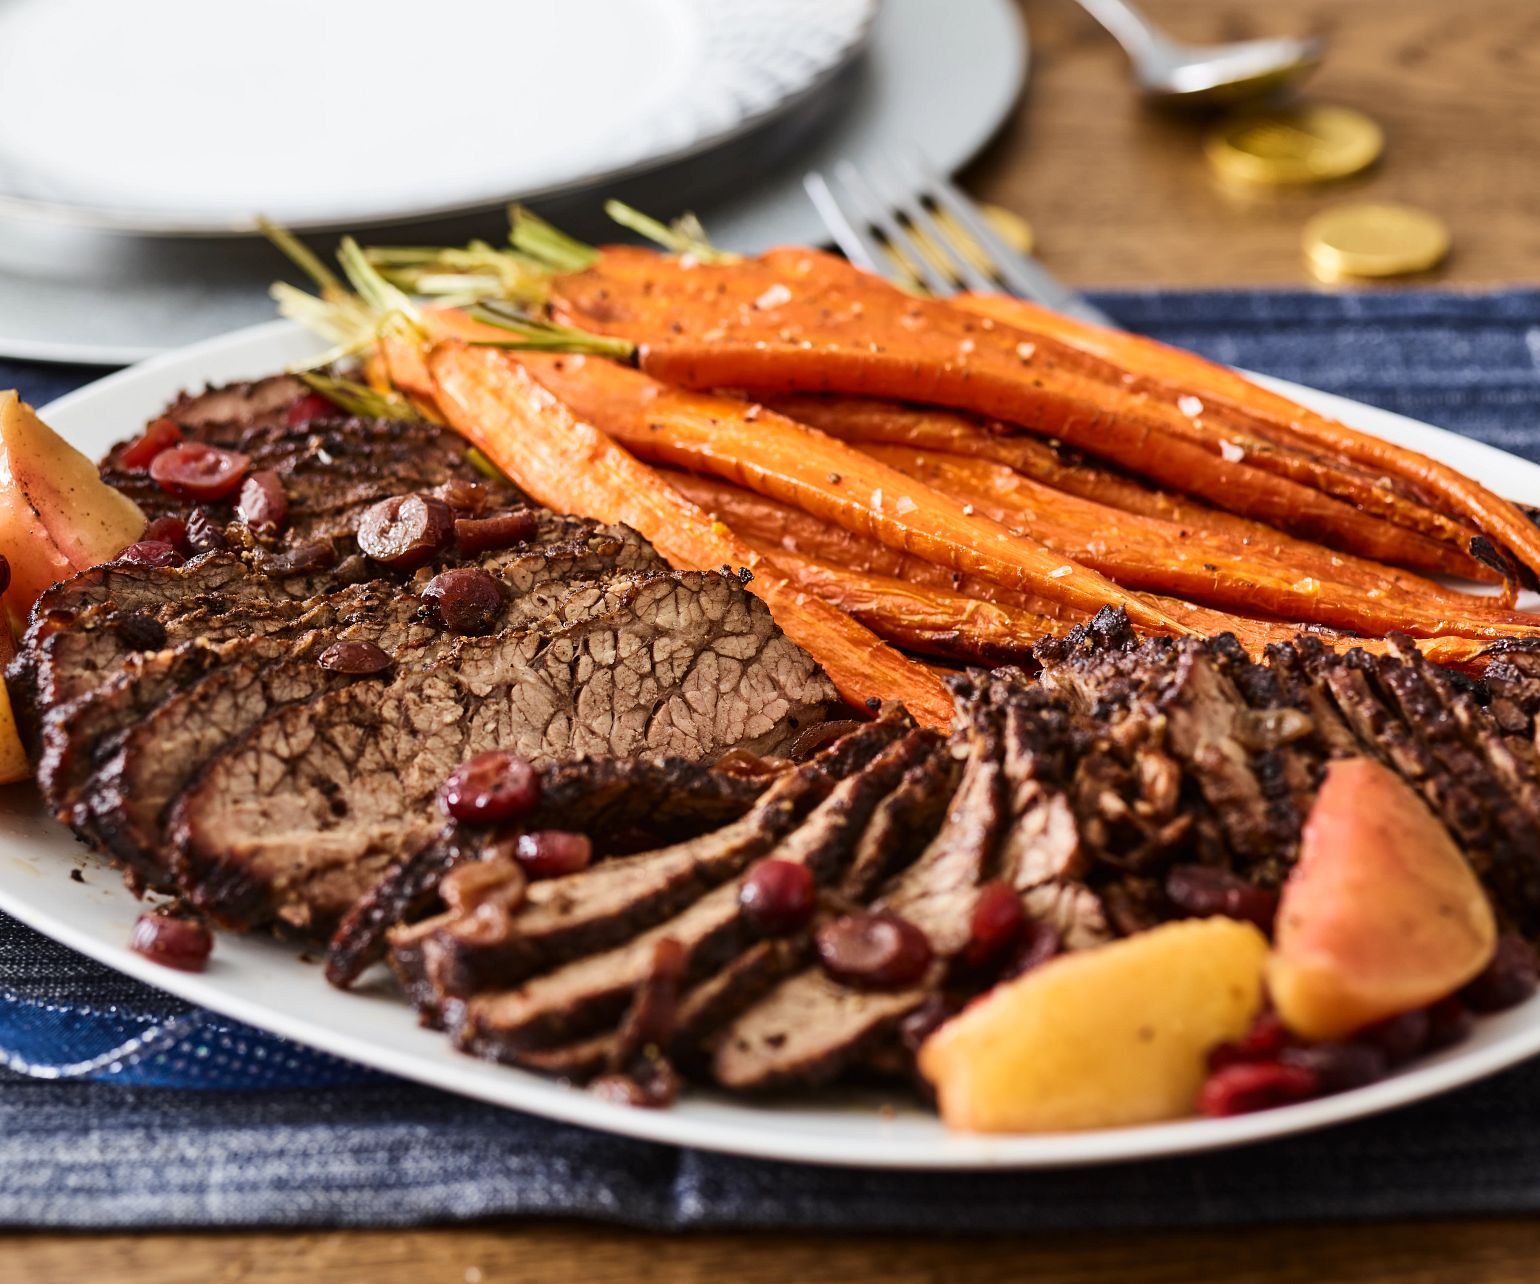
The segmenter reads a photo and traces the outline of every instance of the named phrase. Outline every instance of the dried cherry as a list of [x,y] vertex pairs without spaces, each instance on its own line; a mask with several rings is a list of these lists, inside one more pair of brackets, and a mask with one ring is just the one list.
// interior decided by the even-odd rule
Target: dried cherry
[[149,464],[149,474],[165,491],[180,498],[211,502],[223,499],[233,492],[240,483],[250,464],[250,458],[242,453],[194,441],[184,441],[159,452]]

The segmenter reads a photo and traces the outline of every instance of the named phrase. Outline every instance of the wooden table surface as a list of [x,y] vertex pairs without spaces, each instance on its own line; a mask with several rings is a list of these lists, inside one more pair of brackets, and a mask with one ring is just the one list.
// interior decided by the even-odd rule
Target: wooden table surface
[[974,192],[1025,214],[1036,230],[1039,256],[1062,278],[1079,285],[1311,285],[1300,249],[1300,229],[1312,214],[1335,203],[1363,199],[1403,201],[1437,213],[1452,230],[1453,252],[1433,279],[1473,285],[1540,281],[1540,185],[1533,165],[1540,142],[1540,4],[1519,0],[1142,0],[1178,36],[1196,41],[1311,32],[1328,38],[1327,58],[1300,92],[1304,97],[1359,109],[1381,123],[1387,139],[1379,165],[1350,181],[1295,190],[1238,189],[1220,182],[1202,155],[1203,118],[1140,108],[1128,90],[1123,55],[1070,0],[1025,0],[1034,53],[1031,81],[1019,111],[966,179]]
[[[1534,166],[1540,137],[1540,2],[1512,0],[1143,0],[1149,11],[1182,37],[1201,40],[1315,30],[1331,40],[1326,62],[1306,88],[1310,97],[1360,108],[1386,127],[1387,152],[1375,171],[1344,184],[1278,195],[1229,191],[1212,177],[1200,152],[1201,123],[1141,108],[1131,91],[1120,52],[1067,0],[1023,0],[1033,40],[1033,76],[1019,110],[965,179],[974,192],[1021,211],[1035,227],[1040,255],[1064,280],[1083,285],[1310,284],[1299,249],[1299,229],[1309,214],[1333,202],[1364,197],[1403,200],[1437,212],[1452,227],[1454,252],[1435,278],[1461,286],[1540,281],[1540,183]],[[1528,1281],[1540,1271],[1540,1223],[1503,1220],[1132,1234],[1051,1234],[988,1240],[720,1235],[658,1236],[585,1225],[531,1224],[393,1232],[109,1236],[23,1235],[0,1237],[0,1280],[129,1284],[298,1284],[357,1279],[377,1284],[469,1284],[539,1280],[590,1281],[971,1281],[1041,1279],[1076,1284],[1232,1279],[1298,1284],[1327,1280]]]

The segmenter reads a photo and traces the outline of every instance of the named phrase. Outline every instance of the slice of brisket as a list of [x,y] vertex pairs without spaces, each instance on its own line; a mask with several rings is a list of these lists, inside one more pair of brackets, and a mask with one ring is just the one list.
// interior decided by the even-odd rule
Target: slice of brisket
[[733,746],[772,749],[820,713],[834,692],[807,655],[784,638],[765,609],[733,576],[675,572],[635,576],[572,591],[551,627],[462,640],[431,663],[403,665],[392,681],[355,684],[275,713],[210,762],[175,806],[170,829],[181,852],[180,874],[195,902],[222,921],[249,926],[275,917],[307,930],[327,930],[386,868],[433,838],[435,792],[454,765],[487,748],[508,747],[537,762],[586,753],[677,753],[707,761]]
[[992,874],[1006,816],[999,730],[993,709],[975,707],[965,740],[957,747],[965,755],[960,782],[938,831],[918,857],[880,890],[876,900],[925,932],[935,958],[925,983],[912,989],[877,993],[853,989],[835,980],[817,966],[792,976],[712,1038],[711,1076],[722,1086],[741,1091],[760,1091],[795,1083],[819,1083],[833,1079],[937,988],[948,963],[967,943],[970,917],[979,885]]
[[[540,804],[522,823],[527,830],[577,830],[593,836],[596,854],[602,857],[654,845],[697,837],[743,816],[771,779],[734,776],[679,758],[597,759],[588,757],[548,765],[541,773]],[[452,823],[437,838],[390,869],[349,912],[328,944],[327,980],[345,989],[372,963],[384,956],[387,933],[397,926],[417,921],[433,907],[439,882],[458,865],[481,856],[490,836]]]
[[517,911],[502,915],[481,914],[479,906],[455,909],[392,933],[390,959],[406,991],[426,1021],[438,1021],[445,999],[462,999],[481,990],[507,988],[536,973],[579,956],[616,946],[683,909],[766,853],[827,793],[827,779],[814,769],[791,772],[765,793],[751,811],[734,823],[670,847],[604,861],[580,873],[531,883]]
[[[272,663],[285,658],[311,659],[336,639],[368,639],[390,652],[436,644],[444,638],[412,594],[421,584],[376,581],[292,603],[222,609],[228,602],[170,617],[160,630],[163,646],[191,634],[193,639],[157,653],[124,651],[122,629],[101,630],[94,624],[49,638],[33,673],[59,697],[86,686],[84,692],[55,705],[44,718],[39,776],[45,796],[57,814],[67,818],[86,782],[132,726],[140,745],[153,746],[175,740],[197,716],[183,708],[157,708],[204,682],[246,684],[249,668],[239,662]],[[500,624],[506,628],[532,623],[551,613],[576,584],[654,565],[656,556],[628,530],[593,530],[564,543],[494,552],[479,559],[501,582],[506,603]],[[123,788],[142,808],[163,806],[169,795],[127,780]],[[249,571],[242,585],[260,595],[264,577]],[[203,759],[177,757],[184,781]],[[210,675],[209,669],[229,665],[229,671]],[[131,774],[137,765],[131,754],[126,763]],[[147,761],[164,757],[149,749]]]
[[[966,951],[980,885],[997,879],[1016,889],[1029,918],[1052,927],[1064,948],[1082,948],[1193,911],[1168,897],[1163,877],[1174,865],[1208,864],[1269,888],[1287,873],[1326,761],[1343,755],[1378,754],[1420,789],[1469,852],[1506,918],[1524,924],[1540,901],[1540,857],[1519,839],[1540,825],[1540,760],[1532,731],[1540,703],[1540,663],[1529,650],[1493,657],[1491,683],[1478,685],[1430,666],[1407,640],[1393,640],[1389,656],[1333,655],[1311,636],[1273,649],[1259,666],[1229,640],[1138,640],[1116,612],[1036,648],[1042,682],[1010,669],[956,682],[960,730],[948,747],[927,749],[867,801],[862,833],[829,846],[830,805],[854,781],[871,782],[873,766],[862,768],[768,854],[819,861],[827,916],[860,904],[884,906],[924,930],[936,957],[922,983],[895,992],[851,988],[811,963],[808,932],[757,942],[743,933],[733,881],[702,893],[669,918],[638,929],[613,912],[627,878],[637,906],[657,907],[680,853],[656,850],[563,882],[561,907],[528,911],[535,939],[600,912],[608,934],[589,951],[574,934],[571,954],[520,959],[518,984],[418,967],[416,998],[444,1017],[462,1048],[576,1080],[614,1072],[629,1048],[623,1030],[663,943],[687,960],[665,1049],[675,1064],[733,1091],[770,1090],[913,1067],[898,1031],[908,1015],[957,1006],[990,981]],[[450,913],[414,938],[442,940],[466,919]]]
[[[671,918],[614,947],[555,968],[509,991],[493,991],[444,1005],[444,1015],[459,1046],[480,1056],[517,1062],[525,1051],[555,1047],[591,1035],[595,1030],[618,1021],[645,975],[655,945],[662,940],[676,941],[684,954],[686,975],[691,986],[715,975],[758,942],[740,904],[735,880],[710,890]],[[918,758],[932,749],[929,737],[918,731],[891,745],[841,784],[774,848],[774,858],[807,866],[819,886],[835,883],[848,864],[860,835],[878,802],[894,788]],[[797,773],[819,771],[811,764]]]

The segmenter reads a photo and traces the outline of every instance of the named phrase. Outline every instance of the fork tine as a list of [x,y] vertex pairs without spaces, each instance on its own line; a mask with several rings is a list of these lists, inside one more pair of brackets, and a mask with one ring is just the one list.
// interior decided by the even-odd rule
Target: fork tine
[[821,173],[811,172],[804,176],[804,188],[839,248],[852,263],[877,275],[889,275],[889,269],[882,263],[882,247],[871,235],[864,220],[850,217]]
[[836,194],[833,186],[818,172],[804,176],[804,186],[839,247],[853,263],[891,281],[908,291],[923,288],[919,278],[909,267],[901,246],[896,251],[872,231],[874,223],[888,222],[887,212],[870,199],[864,185],[852,184],[848,174],[837,176],[843,196]]
[[1020,255],[1004,242],[973,207],[971,202],[947,179],[920,162],[912,152],[899,159],[912,180],[930,194],[940,208],[945,209],[993,259],[1001,281],[1015,294],[1079,319],[1110,327],[1116,326],[1111,319],[1054,278],[1032,259]]
[[869,215],[867,221],[879,229],[892,247],[905,255],[926,291],[941,298],[955,292],[955,286],[934,265],[924,251],[902,227],[888,202],[875,192],[857,167],[851,161],[841,161],[835,167],[835,175],[846,192],[854,197]]
[[[914,184],[904,182],[895,175],[891,157],[886,172],[888,180],[879,194],[905,215],[914,231],[923,234],[943,257],[944,265],[956,281],[971,290],[989,292],[997,289],[997,283],[977,268],[967,255],[954,244],[955,240],[936,220],[916,193]],[[956,285],[948,284],[947,294],[956,293]]]

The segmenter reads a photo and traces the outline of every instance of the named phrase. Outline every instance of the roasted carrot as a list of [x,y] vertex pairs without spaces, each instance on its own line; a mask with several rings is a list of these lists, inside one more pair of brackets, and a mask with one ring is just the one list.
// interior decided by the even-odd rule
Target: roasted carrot
[[957,660],[993,664],[1029,661],[1033,643],[1048,634],[1066,629],[1066,624],[1026,611],[970,597],[959,593],[840,566],[778,548],[756,544],[756,548],[799,587],[850,614],[886,640],[908,650]]
[[[1486,639],[1540,628],[1540,620],[1505,612],[1488,601],[1463,597],[1439,607],[1382,582],[1346,585],[1311,579],[1306,565],[1268,557],[1265,550],[1247,550],[1246,561],[1223,547],[1206,547],[1198,536],[1167,525],[1155,527],[1156,537],[1137,544],[1103,539],[1109,529],[1091,505],[1060,495],[1050,497],[1056,510],[1080,504],[1069,516],[1083,556],[1120,566],[1130,586],[1158,584],[1182,588],[1187,597],[1224,603],[1239,614],[1228,615],[1164,595],[1151,599],[1162,610],[1195,630],[1219,631],[1259,615],[1294,621],[1270,641],[1307,622],[1372,633],[1419,628],[1424,636],[1472,634]],[[1087,616],[1021,593],[1002,597],[989,582],[889,550],[789,507],[711,479],[671,473],[672,483],[706,510],[716,514],[748,539],[833,563],[998,602],[1069,623]],[[1010,525],[1017,520],[1037,521],[1038,513],[1029,508],[1040,489],[983,461],[879,447],[901,470],[922,470],[925,479]],[[1271,564],[1271,584],[1256,579],[1257,563]],[[1208,591],[1215,581],[1222,586],[1218,595]]]
[[[966,309],[1093,359],[1085,371],[1105,379],[1113,376],[1116,394],[1161,402],[1180,413],[1182,419],[1168,417],[1167,428],[1217,454],[1241,453],[1253,466],[1341,498],[1357,508],[1464,550],[1474,527],[1438,511],[1415,488],[1387,476],[1379,469],[1367,470],[1335,454],[1321,454],[1318,447],[1288,431],[1288,414],[1270,421],[1226,396],[1212,396],[1206,401],[1193,395],[1205,383],[1170,379],[1158,363],[1138,356],[1141,343],[1170,352],[1162,345],[1058,315],[1005,295],[965,295],[954,301]],[[848,262],[826,254],[807,255],[797,250],[772,250],[761,259],[767,267],[797,268],[830,281],[861,282],[864,274]],[[1192,354],[1181,353],[1190,369],[1215,366]],[[1224,372],[1240,387],[1255,387],[1232,372]],[[1289,406],[1285,398],[1274,397],[1273,402]]]
[[721,523],[716,522],[598,429],[583,423],[510,355],[450,339],[435,346],[425,359],[436,403],[453,426],[531,496],[558,510],[604,522],[628,524],[645,536],[671,565],[681,569],[749,568],[755,576],[751,589],[766,602],[781,628],[822,663],[844,698],[857,707],[871,698],[901,700],[919,721],[943,728],[951,723],[952,700],[935,676],[892,649],[856,621],[794,586]]
[[832,524],[801,510],[718,479],[669,469],[658,470],[668,484],[757,547],[791,552],[826,564],[1007,606],[1040,618],[1071,623],[1086,618],[1084,613],[1030,594],[1018,592],[979,577],[964,574]]
[[[1455,542],[1459,547],[1441,554],[1415,540],[1404,557],[1384,557],[1432,572],[1490,578],[1490,573],[1466,554],[1470,519],[1453,519],[1384,484],[1379,439],[1368,438],[1356,459],[1365,472],[1351,473],[1334,447],[1337,432],[1352,432],[1201,358],[1141,338],[1102,331],[1060,318],[1058,329],[1039,328],[1046,343],[1061,342],[1061,356],[1101,358],[1106,364],[1085,366],[1111,386],[1126,389],[1130,378],[1160,375],[1151,362],[1134,360],[1143,346],[1174,358],[1185,376],[1217,376],[1225,391],[1214,394],[1232,431],[1195,434],[1209,452],[1247,449],[1242,441],[1231,440],[1247,427],[1256,434],[1251,463],[1302,480],[1315,480],[1330,494],[1340,494],[1371,513],[1383,511],[1408,529]],[[805,303],[832,282],[867,289],[885,285],[829,254],[790,248],[727,266],[683,261],[632,247],[610,247],[589,273],[558,279],[554,303],[573,321],[644,342],[669,332],[715,339],[729,334],[728,316],[754,317],[801,298]],[[1166,414],[1165,425],[1174,432],[1193,431],[1183,414]],[[1086,331],[1112,337],[1106,347],[1079,341]],[[1310,534],[1316,518],[1307,512],[1299,518],[1301,533]],[[996,296],[967,296],[987,300],[986,308],[1016,304]],[[1328,450],[1328,458],[1294,456],[1303,448]],[[1355,550],[1380,557],[1370,538]],[[1417,490],[1416,476],[1402,469],[1399,478]],[[1185,392],[1167,390],[1167,402],[1179,402]],[[1297,451],[1276,449],[1280,437]],[[863,316],[866,308],[856,299],[855,317]]]
[[638,342],[640,366],[665,382],[696,388],[747,388],[760,393],[837,392],[932,403],[1000,419],[1058,439],[1224,508],[1366,556],[1434,571],[1448,571],[1449,548],[1315,490],[1224,456],[1222,445],[1191,441],[1195,424],[1171,404],[1119,394],[1119,374],[1098,359],[1050,339],[1037,339],[940,301],[913,298],[864,273],[825,280],[815,252],[781,254],[772,272],[762,263],[684,267],[664,259],[645,280],[604,276],[605,259],[594,269],[553,281],[552,307],[573,324]]
[[1129,587],[1180,597],[1191,602],[1373,634],[1399,629],[1417,636],[1460,635],[1492,637],[1540,631],[1540,617],[1507,610],[1491,600],[1453,594],[1427,581],[1424,592],[1386,577],[1371,563],[1276,535],[1239,547],[1228,538],[1153,518],[1132,516],[1036,483],[1001,465],[947,453],[878,445],[865,448],[876,458],[1016,530],[1027,532],[1051,547]]
[[1062,491],[1097,501],[1120,510],[1234,533],[1242,538],[1270,528],[1172,492],[1158,490],[1132,477],[1097,464],[1085,456],[1020,433],[997,421],[990,425],[963,413],[870,398],[806,395],[770,398],[765,403],[776,411],[850,443],[905,446],[991,460],[1008,465],[1024,475]]
[[603,359],[523,353],[519,359],[576,414],[646,458],[711,472],[795,505],[894,548],[916,553],[963,573],[986,577],[1010,587],[1091,612],[1104,605],[1122,606],[1137,625],[1160,632],[1186,632],[1168,616],[1094,571],[967,509],[965,505],[816,430],[734,399],[667,386],[636,370]]
[[[857,397],[801,395],[768,399],[767,403],[774,409],[849,442],[909,446],[988,460],[1010,467],[1030,479],[1128,513],[1140,514],[1230,537],[1242,545],[1273,544],[1288,538],[1272,527],[1167,490],[1160,490],[1122,472],[1100,466],[1080,453],[1056,447],[997,422],[991,424],[957,412]],[[1491,582],[1501,578],[1451,546],[1445,571]],[[1415,584],[1419,591],[1442,592],[1432,582],[1376,563],[1380,576]],[[1319,554],[1322,546],[1300,541],[1297,547]]]
[[[1407,485],[1422,496],[1447,501],[1455,497],[1432,482],[1425,465],[1434,462],[1409,451],[1401,451],[1378,438],[1369,437],[1255,383],[1231,369],[1197,355],[1145,337],[1092,325],[1014,298],[991,295],[965,295],[955,301],[964,308],[1020,328],[1039,331],[1120,367],[1150,385],[1161,384],[1177,395],[1195,395],[1211,410],[1298,450],[1324,450],[1369,469],[1370,492],[1353,491],[1354,499],[1375,511],[1384,511],[1409,524],[1420,516],[1402,505],[1392,506],[1395,490],[1376,482],[1375,474]],[[1468,538],[1470,526],[1482,526],[1461,503],[1458,509],[1467,520],[1415,527],[1443,538]],[[1394,455],[1403,455],[1400,468],[1389,468]],[[1421,515],[1434,511],[1421,504]]]
[[[891,550],[824,523],[818,518],[721,481],[667,470],[664,474],[670,484],[773,556],[778,549],[785,549],[831,567],[921,584],[1040,617],[1042,604],[976,577],[960,577],[944,568]],[[1156,597],[1152,600],[1199,635],[1210,636],[1230,632],[1258,660],[1269,644],[1291,641],[1301,633],[1299,624],[1251,617],[1198,606],[1173,598]],[[1418,640],[1418,646],[1435,664],[1475,671],[1491,646],[1490,640],[1442,636]],[[1376,654],[1387,652],[1387,642],[1316,627],[1310,635],[1337,651],[1357,646]],[[1089,617],[1060,608],[1043,632],[1059,634],[1074,623]],[[904,557],[898,565],[884,559]]]
[[[1126,589],[1178,595],[1191,601],[1373,634],[1399,628],[1423,637],[1450,633],[1492,637],[1528,630],[1540,621],[1464,604],[1431,603],[1365,571],[1356,583],[1336,579],[1328,552],[1294,545],[1273,554],[1266,546],[1239,551],[1222,539],[1147,518],[1135,517],[1038,485],[997,464],[894,447],[873,447],[863,453],[775,413],[733,399],[665,387],[635,371],[595,359],[525,354],[531,370],[569,406],[644,459],[714,474],[791,503],[886,544],[1088,613],[1105,604],[1121,605],[1147,629],[1151,611],[1164,617],[1158,628],[1170,629],[1170,614]],[[1017,533],[1020,549],[1005,562],[980,560],[980,551],[1012,548],[999,538],[1003,527]]]

